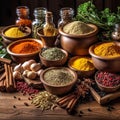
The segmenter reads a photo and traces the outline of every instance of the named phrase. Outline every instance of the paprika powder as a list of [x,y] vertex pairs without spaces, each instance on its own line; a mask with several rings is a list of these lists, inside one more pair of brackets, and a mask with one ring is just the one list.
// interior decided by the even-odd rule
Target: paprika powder
[[38,42],[34,41],[28,41],[30,40],[22,42],[21,42],[12,46],[11,51],[14,53],[24,54],[29,53],[33,53],[41,49],[41,46]]

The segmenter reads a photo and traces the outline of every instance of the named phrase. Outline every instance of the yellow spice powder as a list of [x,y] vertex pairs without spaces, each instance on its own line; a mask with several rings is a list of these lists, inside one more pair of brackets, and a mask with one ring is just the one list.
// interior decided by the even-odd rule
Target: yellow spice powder
[[20,31],[18,27],[14,27],[9,29],[5,32],[5,35],[9,37],[16,38],[25,36],[25,33],[21,32],[23,31]]
[[70,66],[71,64],[71,67],[75,68],[75,69],[83,71],[87,71],[95,69],[95,67],[94,66],[91,58],[86,58],[88,57],[84,58],[77,58],[71,61]]
[[114,43],[112,42],[107,42],[109,43],[104,43],[99,45],[95,47],[94,52],[96,55],[103,56],[111,57],[116,56],[120,56],[120,47]]

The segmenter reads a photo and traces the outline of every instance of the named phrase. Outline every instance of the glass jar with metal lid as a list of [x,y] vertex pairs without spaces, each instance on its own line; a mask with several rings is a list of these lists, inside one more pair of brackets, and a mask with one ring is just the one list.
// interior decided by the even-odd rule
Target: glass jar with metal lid
[[58,22],[58,28],[65,25],[66,24],[72,21],[73,21],[74,11],[74,9],[69,7],[63,7],[65,8],[61,8],[60,11],[60,15],[61,17],[59,21]]
[[34,38],[38,38],[37,34],[37,30],[42,28],[45,21],[45,17],[47,10],[47,9],[43,7],[39,7],[34,9],[34,13],[33,14],[35,18],[32,22],[32,35]]

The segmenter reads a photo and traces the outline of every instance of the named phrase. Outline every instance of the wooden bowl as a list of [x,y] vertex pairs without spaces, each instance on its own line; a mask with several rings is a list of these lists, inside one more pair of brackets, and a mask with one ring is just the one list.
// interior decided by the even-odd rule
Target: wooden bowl
[[95,81],[100,90],[101,90],[107,93],[111,93],[117,91],[119,88],[120,90],[120,84],[116,86],[112,87],[105,86],[99,83],[97,79],[97,75],[99,72],[100,71],[96,72],[95,77]]
[[[48,60],[41,55],[42,51],[39,53],[39,56],[42,64],[47,67],[54,67],[63,66],[66,62],[68,58],[68,54],[67,51],[63,50],[64,49],[59,48],[65,55],[65,57],[59,60]],[[48,49],[49,49],[49,48],[48,47]]]
[[97,70],[98,69],[100,71],[115,72],[120,72],[120,56],[116,57],[108,57],[104,56],[106,57],[99,56],[94,53],[94,50],[96,46],[101,44],[104,43],[108,43],[106,42],[101,42],[93,45],[89,48],[89,52],[92,58],[93,62],[93,63]]
[[26,30],[25,36],[14,38],[16,37],[10,37],[5,35],[5,32],[9,29],[15,27],[20,27],[16,25],[11,25],[9,26],[8,26],[3,29],[1,35],[2,33],[2,37],[5,44],[7,45],[17,40],[18,40],[30,37],[31,33],[31,28],[27,27],[28,26],[24,27],[27,29]]
[[55,46],[55,42],[57,38],[58,35],[52,36],[47,36],[43,35],[43,29],[39,29],[37,32],[37,34],[40,38],[42,41],[44,45],[44,47],[54,47]]
[[61,36],[60,39],[62,48],[68,52],[73,55],[87,55],[89,54],[88,50],[90,46],[96,42],[97,42],[97,36],[98,30],[97,26],[96,26],[92,24],[87,24],[91,27],[95,29],[91,32],[86,34],[78,35],[76,35],[68,34],[63,31],[63,28],[64,26],[60,28],[59,27],[59,32]]
[[[77,81],[77,76],[76,72],[75,72],[70,69],[66,67],[51,67],[49,68],[48,68],[42,71],[40,75],[40,79],[44,86],[47,91],[55,95],[62,95],[68,93],[70,91]],[[65,85],[52,85],[47,83],[44,79],[44,75],[47,71],[52,70],[54,69],[56,70],[57,69],[64,69],[72,74],[74,78],[71,82]]]
[[78,74],[78,77],[83,78],[83,77],[87,78],[93,76],[96,71],[96,69],[90,70],[89,71],[77,70],[77,69],[72,67],[71,65],[71,61],[76,60],[74,59],[81,57],[79,56],[75,56],[71,58],[70,59],[68,62],[68,67],[73,70]]
[[[9,55],[10,53],[10,55],[13,60],[14,61],[18,63],[22,63],[28,60],[33,59],[38,60],[39,58],[39,53],[43,47],[43,45],[42,41],[36,39],[30,38],[25,38],[27,39],[23,39],[15,41],[11,43],[7,46],[7,51]],[[40,47],[40,49],[36,51],[34,51],[31,53],[24,53],[26,54],[16,53],[12,52],[11,49],[13,46],[18,44],[22,42],[27,42],[28,41],[34,41],[38,43],[39,43]]]

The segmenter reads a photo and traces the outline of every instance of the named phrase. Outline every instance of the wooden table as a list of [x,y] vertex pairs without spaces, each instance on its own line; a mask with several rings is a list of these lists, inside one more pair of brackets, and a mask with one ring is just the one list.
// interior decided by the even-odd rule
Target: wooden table
[[[113,106],[115,109],[111,111],[108,111],[106,107],[101,106],[95,101],[84,104],[79,105],[77,109],[77,111],[83,111],[84,114],[81,117],[77,115],[68,115],[68,113],[64,110],[58,107],[54,109],[54,111],[49,110],[47,111],[42,111],[38,108],[37,108],[33,105],[32,105],[30,100],[28,100],[28,97],[30,96],[23,96],[22,93],[0,93],[0,120],[119,120],[120,118],[120,99],[115,100]],[[26,102],[30,105],[29,106],[25,106],[24,103],[25,102]],[[88,109],[89,108],[93,111],[88,111]],[[16,108],[13,107],[15,104]],[[13,97],[16,96],[16,98]],[[20,98],[20,100],[17,99]]]
[[[95,101],[89,102],[85,104],[80,104],[77,108],[78,113],[81,110],[84,114],[81,115],[83,116],[75,115],[70,115],[66,112],[67,111],[58,107],[53,111],[50,110],[46,111],[42,111],[38,108],[37,108],[33,105],[32,105],[30,100],[28,100],[28,97],[30,96],[24,96],[20,93],[0,93],[0,120],[120,120],[120,99],[113,101],[113,106],[115,109],[111,111],[108,111],[107,108],[100,105]],[[25,106],[24,103],[25,102],[26,102],[30,105],[29,106]],[[88,109],[89,108],[93,111],[88,111]],[[22,100],[18,100],[19,97]],[[16,108],[13,107],[15,104]],[[16,96],[16,98],[13,97]],[[1,32],[1,27],[0,30]]]

